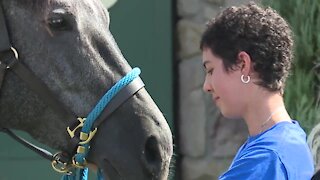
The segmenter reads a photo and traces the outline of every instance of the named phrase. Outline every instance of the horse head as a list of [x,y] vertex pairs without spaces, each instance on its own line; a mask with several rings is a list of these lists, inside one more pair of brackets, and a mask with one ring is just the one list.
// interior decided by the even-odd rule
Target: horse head
[[[19,0],[1,0],[10,41],[19,54],[19,61],[46,85],[56,99],[78,117],[86,117],[99,100],[108,89],[132,69],[123,56],[109,30],[110,19],[107,11],[99,0],[33,0],[29,1]],[[172,154],[172,136],[167,123],[162,114],[145,89],[142,88],[123,103],[105,119],[99,124],[97,132],[90,143],[90,149],[87,159],[88,163],[101,169],[106,179],[167,179],[170,161]],[[66,130],[75,119],[66,119],[48,104],[46,100],[30,89],[26,83],[12,71],[8,70],[5,75],[0,93],[0,128],[11,128],[26,131],[37,140],[55,149],[73,154],[75,149]],[[7,55],[3,55],[1,60],[5,61]]]

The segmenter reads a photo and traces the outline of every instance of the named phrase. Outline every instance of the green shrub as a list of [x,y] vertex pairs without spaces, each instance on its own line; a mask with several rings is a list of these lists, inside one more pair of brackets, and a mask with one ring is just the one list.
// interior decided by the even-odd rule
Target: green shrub
[[290,24],[294,33],[295,47],[295,56],[294,65],[292,71],[292,76],[289,77],[285,92],[285,102],[289,113],[293,119],[297,119],[308,134],[312,128],[316,124],[320,122],[320,111],[319,104],[320,94],[319,90],[320,72],[319,74],[320,65],[320,1],[316,0],[263,0],[263,4],[270,6],[281,14]]
[[303,128],[309,133],[313,127],[319,122],[320,114],[320,110],[318,105],[317,107],[314,91],[315,87],[314,78],[314,74],[312,71],[306,72],[300,69],[296,68],[294,74],[288,79],[286,87],[284,100],[288,111],[291,117],[298,120]]

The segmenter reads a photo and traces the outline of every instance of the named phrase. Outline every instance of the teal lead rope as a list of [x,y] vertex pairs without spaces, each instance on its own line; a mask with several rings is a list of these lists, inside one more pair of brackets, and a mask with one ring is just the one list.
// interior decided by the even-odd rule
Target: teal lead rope
[[[73,174],[67,175],[62,176],[61,180],[87,180],[88,178],[88,168],[83,168],[85,169],[76,169],[75,172],[71,173]],[[103,180],[103,178],[102,174],[98,175],[100,174],[97,174],[97,179],[99,180]],[[77,176],[78,173],[78,178]]]
[[[82,129],[81,128],[80,138],[81,140],[81,134],[85,134],[87,135],[92,133],[92,126],[95,121],[115,95],[123,88],[133,81],[133,80],[139,76],[141,72],[139,68],[134,68],[125,76],[121,79],[109,90],[106,93],[100,100],[94,108],[89,114],[85,120]],[[79,180],[87,180],[88,176],[88,169],[89,168],[85,167],[86,161],[86,157],[90,148],[89,143],[90,139],[88,142],[80,142],[78,148],[82,150],[78,151],[77,149],[77,154],[75,154],[74,159],[75,163],[78,164],[81,169],[76,169],[74,170],[79,172],[78,173],[74,172],[71,174],[67,174],[62,177],[62,180],[76,180],[77,178],[77,174],[79,174]],[[103,179],[101,169],[99,169],[97,173],[97,176],[98,180],[102,180]]]

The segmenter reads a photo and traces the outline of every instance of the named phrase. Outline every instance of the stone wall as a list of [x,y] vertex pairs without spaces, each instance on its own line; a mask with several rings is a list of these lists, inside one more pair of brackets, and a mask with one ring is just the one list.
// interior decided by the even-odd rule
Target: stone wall
[[178,53],[179,69],[179,96],[179,108],[180,106],[179,115],[179,149],[182,157],[181,172],[181,178],[184,180],[211,180],[215,179],[224,171],[228,168],[237,150],[246,139],[247,135],[247,130],[242,120],[228,120],[223,118],[218,110],[213,104],[209,95],[205,94],[202,90],[202,86],[204,78],[204,71],[202,65],[202,60],[201,53],[199,49],[199,43],[201,35],[205,27],[205,23],[225,7],[233,5],[237,5],[248,2],[248,0],[178,0],[177,4],[179,20],[177,26],[177,32],[179,49]]

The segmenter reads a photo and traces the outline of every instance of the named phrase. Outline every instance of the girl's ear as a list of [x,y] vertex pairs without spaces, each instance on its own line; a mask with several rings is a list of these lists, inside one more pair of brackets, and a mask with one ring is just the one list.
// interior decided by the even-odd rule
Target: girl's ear
[[242,75],[246,76],[250,75],[251,71],[252,63],[250,55],[244,51],[242,51],[238,53],[238,57],[237,58],[239,62],[240,72],[241,70]]

